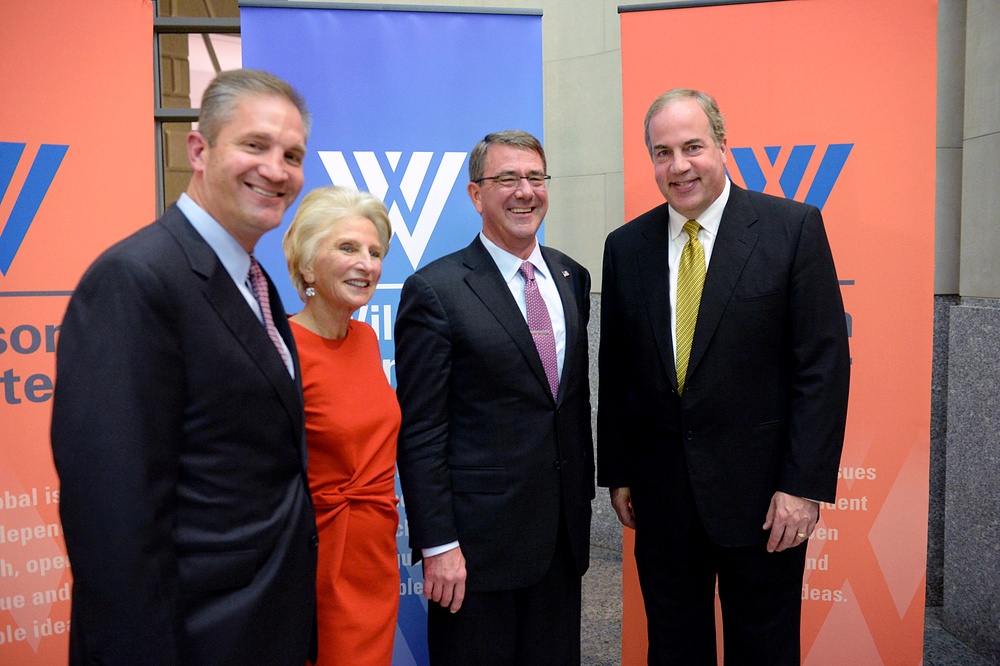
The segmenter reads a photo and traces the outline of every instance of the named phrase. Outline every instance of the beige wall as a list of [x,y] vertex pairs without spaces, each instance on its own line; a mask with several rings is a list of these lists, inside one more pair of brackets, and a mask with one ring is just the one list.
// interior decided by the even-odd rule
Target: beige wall
[[938,21],[938,71],[936,177],[935,294],[957,294],[959,283],[959,256],[962,186],[962,157],[965,78],[964,74],[966,18],[965,2],[946,2],[939,4]]
[[959,295],[967,297],[1000,298],[1000,180],[1000,3],[995,0],[970,0],[966,3],[943,1],[942,8],[955,4],[967,4],[964,80],[964,122],[962,151]]
[[938,94],[936,212],[935,293],[984,298],[1000,298],[1000,150],[1000,4],[994,0],[943,0],[939,4],[938,51]]

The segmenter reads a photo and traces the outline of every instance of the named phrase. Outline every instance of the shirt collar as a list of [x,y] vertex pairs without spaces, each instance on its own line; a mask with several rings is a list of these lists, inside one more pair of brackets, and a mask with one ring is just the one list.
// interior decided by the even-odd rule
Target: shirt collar
[[510,282],[518,272],[523,261],[528,261],[533,264],[536,274],[540,274],[543,280],[551,277],[548,272],[548,268],[545,263],[540,250],[540,246],[536,241],[530,256],[525,260],[512,254],[501,248],[480,232],[480,239],[487,251],[493,259],[506,282]]
[[198,204],[185,193],[182,193],[176,204],[195,229],[213,250],[236,284],[241,284],[246,281],[250,266],[250,256],[231,234]]
[[[721,219],[731,191],[731,181],[726,177],[723,193],[696,219],[702,228],[714,237],[717,236],[721,223]],[[688,219],[676,211],[672,207],[668,207],[669,215],[670,238],[673,242],[683,232],[683,228]]]

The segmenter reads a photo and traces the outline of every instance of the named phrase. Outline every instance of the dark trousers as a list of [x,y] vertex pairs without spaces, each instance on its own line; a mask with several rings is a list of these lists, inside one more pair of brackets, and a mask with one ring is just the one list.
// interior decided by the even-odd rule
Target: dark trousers
[[700,528],[692,538],[676,541],[664,535],[669,528],[643,529],[636,531],[635,555],[646,614],[649,640],[648,663],[652,665],[716,666],[715,592],[717,583],[722,608],[725,666],[797,666],[800,662],[801,591],[806,551],[806,544],[778,553],[767,553],[764,545],[736,548],[716,546]]
[[432,601],[428,605],[428,643],[431,666],[516,666],[527,665],[580,666],[581,577],[575,571],[564,526],[561,526],[553,561],[545,577],[534,585],[522,589],[482,592],[467,592],[461,609],[453,614]]

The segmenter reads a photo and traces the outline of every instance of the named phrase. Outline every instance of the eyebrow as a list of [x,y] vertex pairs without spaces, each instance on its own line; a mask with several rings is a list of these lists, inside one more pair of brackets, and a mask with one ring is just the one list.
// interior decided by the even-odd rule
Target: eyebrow
[[[681,143],[682,147],[697,144],[705,143],[704,139],[698,138],[692,138],[685,141],[682,145]],[[663,149],[670,148],[663,144],[653,144],[653,150]]]
[[[511,170],[506,170],[498,173],[495,177],[508,176],[519,176],[518,172]],[[545,174],[544,170],[530,170],[525,176],[525,177],[546,175]]]
[[[239,137],[240,141],[254,140],[263,141],[273,145],[279,143],[274,135],[264,132],[251,131]],[[297,143],[286,150],[302,155],[306,155],[306,146],[302,143]]]

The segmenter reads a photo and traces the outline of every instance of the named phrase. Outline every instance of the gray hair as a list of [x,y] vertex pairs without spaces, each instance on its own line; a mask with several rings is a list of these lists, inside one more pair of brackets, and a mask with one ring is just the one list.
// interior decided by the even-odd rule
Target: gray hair
[[533,151],[542,159],[543,169],[547,169],[545,153],[540,142],[532,134],[519,130],[507,130],[499,132],[488,134],[480,141],[476,145],[473,149],[469,159],[469,173],[470,183],[483,178],[489,148],[493,145],[504,145]]
[[223,71],[215,77],[204,93],[200,110],[198,130],[205,139],[209,146],[213,146],[222,128],[234,119],[239,102],[243,99],[254,96],[276,97],[288,100],[300,112],[307,140],[311,129],[311,118],[304,99],[289,83],[269,73],[260,70],[246,69]]
[[652,117],[663,108],[674,102],[689,99],[695,99],[708,117],[711,132],[716,145],[721,148],[726,136],[727,132],[724,118],[720,111],[716,100],[709,94],[696,90],[681,88],[675,88],[659,96],[652,104],[647,112],[644,122],[644,137],[648,152],[652,155],[652,146],[649,131],[649,127]]

